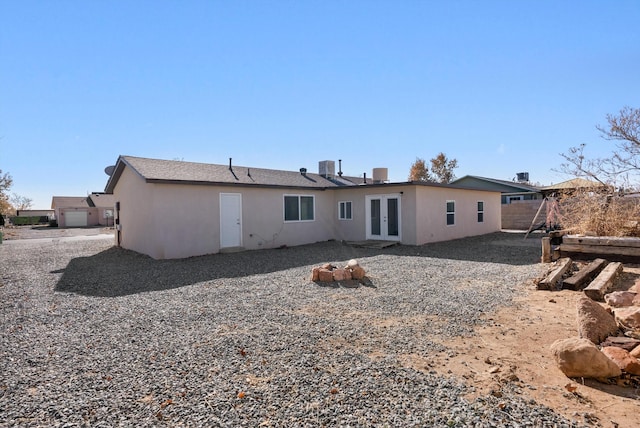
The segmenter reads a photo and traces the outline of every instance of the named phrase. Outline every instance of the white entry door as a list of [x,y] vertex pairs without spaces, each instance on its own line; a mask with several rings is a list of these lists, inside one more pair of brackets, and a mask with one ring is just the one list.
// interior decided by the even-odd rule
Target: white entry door
[[388,195],[372,195],[366,196],[366,239],[401,241],[401,201],[400,194],[390,194]]
[[241,194],[233,193],[220,193],[220,248],[238,247],[242,246],[242,202]]

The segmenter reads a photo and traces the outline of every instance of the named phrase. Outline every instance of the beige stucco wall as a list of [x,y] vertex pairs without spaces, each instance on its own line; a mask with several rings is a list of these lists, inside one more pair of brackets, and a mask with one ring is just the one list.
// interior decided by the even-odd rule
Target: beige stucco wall
[[[143,179],[126,167],[114,190],[115,200],[120,202],[121,247],[147,254],[156,259],[181,258],[220,252],[220,193],[240,193],[242,197],[242,246],[246,249],[275,248],[282,246],[293,246],[331,239],[335,232],[333,227],[332,194],[327,191],[303,191],[280,189],[217,186],[145,183]],[[291,195],[315,195],[315,221],[284,222],[283,215],[284,194]]]
[[119,223],[116,227],[120,232],[120,245],[124,248],[150,255],[155,258],[159,258],[159,253],[153,242],[154,238],[151,234],[154,230],[153,226],[154,220],[153,211],[151,203],[152,197],[152,186],[145,183],[143,179],[128,168],[125,168],[115,187],[113,192],[116,203],[120,203]]
[[[491,192],[446,188],[417,186],[416,191],[417,208],[416,227],[416,240],[415,244],[419,245],[427,243],[443,241],[484,234],[499,231],[501,223],[500,204],[500,194],[496,192]],[[446,201],[455,201],[455,225],[446,225]],[[477,201],[484,201],[484,220],[481,224],[477,220]]]
[[105,211],[110,210],[111,210],[113,214],[115,213],[115,209],[113,208],[109,208],[99,207],[95,209],[97,209],[97,213],[98,225],[107,226],[113,226],[114,221],[113,217],[109,218],[105,218]]
[[[411,207],[415,206],[415,201],[411,202],[415,195],[411,195],[414,186],[390,184],[378,187],[351,187],[331,191],[335,194],[334,201],[334,217],[336,224],[336,234],[335,239],[350,241],[361,241],[367,238],[366,204],[368,196],[379,196],[384,195],[397,196],[400,200],[400,210],[401,214],[400,225],[401,242],[407,244],[412,245],[410,237],[415,229],[415,222]],[[339,201],[352,201],[352,220],[338,220],[338,205]]]
[[[363,188],[349,188],[349,190],[343,189],[332,190],[333,200],[330,207],[333,209],[334,233],[334,239],[338,240],[353,241],[360,241],[365,239],[366,230],[365,229],[365,193]],[[352,220],[342,220],[338,219],[339,202],[352,202]]]
[[[378,187],[362,187],[334,190],[335,198],[334,204],[337,239],[357,241],[366,239],[366,197],[377,195],[399,195],[401,202],[401,242],[406,245],[416,245],[490,233],[500,230],[500,194],[495,192],[427,186],[391,184]],[[352,201],[353,220],[337,220],[338,201]],[[456,223],[451,226],[446,226],[446,204],[447,200],[454,200],[456,204]],[[484,222],[477,223],[477,201],[484,201]]]
[[[299,245],[332,239],[334,234],[334,214],[332,208],[333,195],[331,191],[274,189],[262,188],[242,189],[243,219],[243,246],[247,249],[276,248],[283,245],[292,246]],[[284,195],[313,195],[315,199],[315,216],[313,221],[285,222],[283,216]]]

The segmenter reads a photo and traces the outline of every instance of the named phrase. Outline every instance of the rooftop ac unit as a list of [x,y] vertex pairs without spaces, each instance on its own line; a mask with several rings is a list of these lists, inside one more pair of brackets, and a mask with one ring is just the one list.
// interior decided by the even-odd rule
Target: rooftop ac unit
[[373,168],[372,172],[373,182],[376,183],[383,183],[388,181],[388,168]]
[[335,177],[335,161],[327,160],[323,161],[319,161],[319,174],[320,175],[325,178],[331,179]]

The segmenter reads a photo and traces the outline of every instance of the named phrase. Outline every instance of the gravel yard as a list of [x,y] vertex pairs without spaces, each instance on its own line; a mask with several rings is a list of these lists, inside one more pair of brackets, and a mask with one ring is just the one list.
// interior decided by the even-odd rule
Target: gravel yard
[[[398,246],[381,250],[357,249],[333,241],[298,247],[160,261],[112,246],[112,240],[23,242],[0,245],[0,426],[400,426],[579,426],[527,397],[525,391],[516,388],[500,397],[488,395],[473,399],[464,398],[474,386],[439,370],[417,370],[401,365],[401,356],[457,352],[445,345],[451,338],[471,336],[478,325],[492,322],[488,316],[499,307],[510,304],[513,297],[546,269],[538,263],[540,252],[539,239],[522,240],[522,234],[498,234],[418,247]],[[316,284],[309,281],[311,268],[328,261],[341,265],[355,257],[367,271],[370,282],[356,287]]]

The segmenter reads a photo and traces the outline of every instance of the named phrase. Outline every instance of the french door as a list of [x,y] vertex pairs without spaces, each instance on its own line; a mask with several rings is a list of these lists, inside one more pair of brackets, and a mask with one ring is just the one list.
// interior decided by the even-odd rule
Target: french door
[[387,195],[370,195],[366,196],[366,239],[401,241],[401,201],[400,194],[389,194]]

